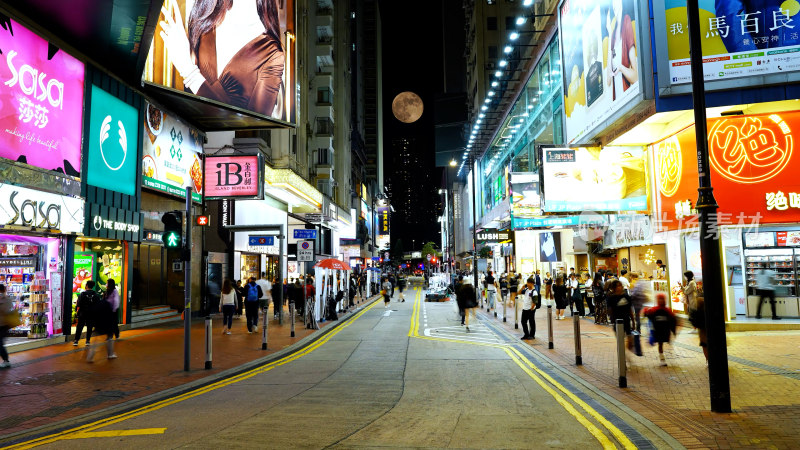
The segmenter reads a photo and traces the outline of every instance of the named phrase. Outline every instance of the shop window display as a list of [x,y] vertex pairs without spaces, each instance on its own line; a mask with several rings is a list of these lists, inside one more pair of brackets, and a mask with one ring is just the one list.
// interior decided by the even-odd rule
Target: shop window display
[[97,287],[102,291],[110,279],[114,279],[118,286],[122,284],[125,257],[124,246],[121,241],[81,240],[77,243],[74,259],[73,268],[72,304],[73,314],[73,326],[77,320],[75,312],[78,297],[86,287],[86,282],[93,280],[97,283]]

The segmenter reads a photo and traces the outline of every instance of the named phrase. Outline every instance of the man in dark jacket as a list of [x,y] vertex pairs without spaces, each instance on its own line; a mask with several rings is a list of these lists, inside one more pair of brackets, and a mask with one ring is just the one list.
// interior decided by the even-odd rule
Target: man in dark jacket
[[256,282],[256,277],[250,277],[249,281],[244,287],[244,304],[247,323],[247,329],[249,334],[258,330],[258,315],[259,299],[263,296],[263,292],[260,286]]
[[94,290],[95,282],[91,280],[86,282],[86,288],[79,296],[76,308],[77,322],[76,331],[74,339],[73,346],[77,346],[84,328],[86,326],[86,338],[85,345],[90,345],[90,341],[94,325],[93,311],[96,305],[101,299],[99,294]]

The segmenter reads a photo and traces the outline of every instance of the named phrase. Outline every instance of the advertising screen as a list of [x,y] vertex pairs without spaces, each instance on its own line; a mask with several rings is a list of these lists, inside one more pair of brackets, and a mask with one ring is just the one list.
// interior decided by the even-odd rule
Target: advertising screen
[[196,130],[183,123],[175,116],[165,112],[150,103],[146,103],[143,122],[142,183],[144,187],[179,196],[185,196],[185,187],[192,187],[192,199],[198,202],[202,200],[203,182],[203,174],[200,156],[203,151],[203,136]]
[[642,69],[642,52],[646,55],[649,50],[640,47],[642,42],[638,24],[638,2],[634,0],[564,0],[560,9],[560,28],[563,53],[562,60],[565,88],[566,140],[568,144],[583,143],[594,137],[594,131],[617,113],[621,114],[633,107],[642,99],[642,84],[639,79],[646,76]]
[[86,289],[86,282],[94,279],[96,253],[90,252],[76,252],[75,254],[73,266],[73,279],[72,296],[73,304],[75,304],[80,293]]
[[510,175],[510,187],[512,199],[511,212],[512,218],[520,219],[523,218],[532,218],[541,216],[541,200],[539,188],[539,174],[528,172],[512,172]]
[[540,252],[540,262],[557,262],[561,260],[561,251],[560,232],[544,232],[539,234]]
[[244,155],[242,156],[206,156],[205,163],[205,194],[207,199],[214,199],[234,197],[252,198],[253,199],[263,197],[262,166],[261,158],[257,155]]
[[[702,41],[704,78],[707,82],[734,78],[785,73],[800,69],[800,7],[796,1],[774,0],[744,1],[740,0],[700,1],[700,36]],[[666,40],[657,40],[659,53],[667,52],[669,80],[672,85],[691,84],[688,25],[686,7],[686,0],[667,0],[663,6],[663,16],[661,10],[654,10],[657,18],[656,26],[659,33],[665,34]],[[661,47],[665,41],[666,48]]]
[[[800,156],[794,148],[794,130],[800,130],[800,112],[781,113],[746,116],[730,116],[708,120],[710,165],[714,195],[719,207],[717,220],[720,225],[756,225],[760,223],[791,223],[800,221],[800,178],[796,175],[800,169]],[[695,128],[692,126],[652,146],[656,185],[658,192],[657,208],[660,214],[662,229],[678,229],[697,225],[694,206],[698,197],[698,173]]]
[[293,2],[274,0],[260,0],[245,2],[220,2],[200,0],[165,0],[143,75],[145,81],[172,88],[265,116],[289,122],[294,121],[293,102],[296,79],[294,75],[294,18]]
[[91,108],[89,128],[87,184],[133,196],[136,192],[136,181],[137,147],[138,111],[132,106],[96,86],[92,85],[91,92]]
[[544,148],[543,160],[544,210],[548,212],[587,211],[647,211],[647,194],[646,153],[642,147],[606,147],[604,148]]
[[81,145],[83,106],[84,64],[73,57],[58,49],[50,56],[48,42],[11,19],[7,19],[0,31],[0,79],[4,84],[0,92],[0,147],[0,157],[63,173],[70,176],[79,177],[81,166]]

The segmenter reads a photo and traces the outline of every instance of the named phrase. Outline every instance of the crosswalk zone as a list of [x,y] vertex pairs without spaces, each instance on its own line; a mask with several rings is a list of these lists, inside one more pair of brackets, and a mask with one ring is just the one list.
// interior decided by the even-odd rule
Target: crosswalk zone
[[428,337],[433,337],[468,342],[488,344],[504,345],[506,343],[497,337],[488,327],[479,323],[470,324],[470,331],[467,333],[465,326],[453,326],[429,328],[424,328],[424,335]]

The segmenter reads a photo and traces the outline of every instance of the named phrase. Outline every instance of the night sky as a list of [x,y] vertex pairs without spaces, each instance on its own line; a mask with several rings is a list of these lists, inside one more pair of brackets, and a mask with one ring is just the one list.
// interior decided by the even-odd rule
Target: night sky
[[[402,238],[405,250],[410,251],[411,238],[416,241],[418,250],[422,240],[439,243],[439,225],[435,218],[441,209],[438,191],[441,181],[441,169],[434,166],[435,135],[433,107],[435,96],[444,90],[442,11],[442,0],[389,0],[380,2],[383,38],[384,151],[385,159],[384,171],[387,182],[392,177],[392,141],[401,138],[412,138],[421,164],[420,171],[428,173],[428,182],[421,181],[418,187],[431,200],[419,205],[419,212],[422,216],[423,226],[407,227],[408,219],[398,212],[394,214],[391,225],[392,243]],[[399,121],[392,115],[391,104],[395,96],[402,91],[413,91],[421,97],[425,107],[422,117],[416,123],[406,124]],[[463,34],[463,26],[454,29]],[[419,180],[427,178],[420,175]],[[403,195],[399,192],[392,195]]]

